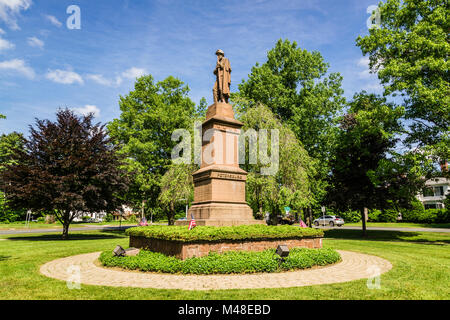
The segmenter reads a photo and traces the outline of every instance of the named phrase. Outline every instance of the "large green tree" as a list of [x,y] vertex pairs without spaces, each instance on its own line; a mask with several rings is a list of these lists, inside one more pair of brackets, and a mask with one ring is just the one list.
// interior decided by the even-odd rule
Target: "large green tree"
[[239,84],[237,93],[232,94],[232,100],[242,109],[246,109],[258,103],[264,104],[285,123],[291,128],[310,156],[324,160],[328,158],[334,130],[334,121],[345,105],[345,100],[342,95],[344,91],[341,87],[342,78],[339,73],[328,73],[329,64],[325,62],[320,52],[310,52],[297,46],[296,42],[280,39],[273,48],[267,54],[267,61],[261,65],[257,63],[252,69],[247,80]]
[[376,181],[374,174],[382,166],[395,146],[397,141],[396,135],[402,130],[400,119],[404,113],[404,109],[400,107],[395,107],[391,104],[386,103],[386,99],[363,92],[355,95],[347,113],[342,119],[337,143],[334,150],[335,156],[331,162],[330,189],[327,195],[330,204],[341,211],[353,210],[361,212],[363,224],[363,235],[366,235],[366,226],[364,216],[365,208],[372,209],[386,207],[389,199],[389,181]]
[[433,150],[436,157],[443,161],[448,159],[450,155],[450,84],[449,71],[450,63],[448,59],[450,52],[449,29],[450,31],[449,6],[447,0],[388,0],[378,3],[381,17],[381,25],[371,29],[369,35],[357,38],[357,45],[361,48],[364,55],[369,55],[371,70],[377,74],[383,85],[385,95],[403,95],[406,109],[405,117],[411,123],[407,141],[411,143],[418,143]]
[[104,126],[92,123],[93,115],[77,117],[71,110],[65,109],[57,112],[56,121],[44,120],[36,120],[36,125],[30,128],[30,136],[25,143],[25,150],[15,150],[13,157],[15,162],[6,165],[6,169],[1,172],[1,188],[5,193],[9,205],[15,209],[26,208],[38,213],[54,213],[63,226],[63,239],[67,238],[70,225],[74,218],[79,217],[85,212],[113,211],[119,208],[121,204],[120,197],[121,193],[126,191],[128,185],[126,174],[120,170],[121,160],[107,135]]
[[127,157],[125,167],[129,172],[133,172],[134,178],[126,200],[135,206],[140,206],[146,200],[148,208],[157,208],[160,191],[161,178],[167,171],[171,164],[171,151],[177,143],[171,140],[172,134],[176,129],[191,129],[193,119],[196,115],[195,105],[188,97],[189,88],[181,81],[173,77],[169,77],[162,81],[156,82],[150,74],[136,80],[134,90],[125,96],[121,96],[119,102],[121,113],[120,118],[114,120],[108,124],[109,133],[115,143],[120,146],[120,153]]
[[[8,134],[2,134],[0,137],[0,172],[6,169],[8,165],[12,165],[18,162],[14,158],[14,154],[19,151],[23,151],[25,141],[22,134],[15,132]],[[14,221],[23,218],[26,214],[26,210],[22,209],[18,209],[14,210],[9,207],[4,193],[0,191],[0,221]],[[0,116],[1,119],[1,113]]]

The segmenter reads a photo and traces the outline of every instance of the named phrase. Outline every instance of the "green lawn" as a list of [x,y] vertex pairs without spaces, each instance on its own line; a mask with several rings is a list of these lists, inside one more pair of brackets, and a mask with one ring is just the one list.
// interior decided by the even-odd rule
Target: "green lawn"
[[[367,227],[379,227],[400,228],[450,228],[450,223],[431,224],[419,223],[397,223],[371,222],[367,222]],[[345,226],[355,226],[362,227],[362,222],[357,222],[359,223],[346,223]]]
[[82,285],[80,290],[69,290],[64,282],[48,278],[39,274],[39,267],[44,263],[54,259],[72,255],[112,249],[118,244],[128,247],[128,239],[123,232],[103,232],[95,231],[71,234],[71,240],[59,241],[60,235],[25,235],[0,237],[0,248],[0,299],[188,299],[274,299],[278,300],[289,299],[450,299],[450,235],[442,233],[383,231],[368,231],[368,239],[360,240],[360,230],[335,229],[326,231],[325,247],[355,251],[376,255],[391,261],[394,269],[381,276],[381,289],[367,289],[366,280],[359,280],[346,283],[296,288],[274,289],[244,290],[200,291],[163,290],[132,288],[118,288]]
[[[129,225],[135,225],[138,223],[130,223],[126,221],[118,222],[120,221],[112,221],[110,222],[89,223],[83,222],[74,222],[69,226],[72,228],[90,226],[105,226],[103,225],[119,226],[121,223],[122,226]],[[43,222],[32,222],[28,225],[30,229],[55,229],[62,228],[62,224],[58,221],[52,224],[46,224]],[[0,230],[22,230],[26,229],[25,222],[17,222],[6,224],[0,222]]]

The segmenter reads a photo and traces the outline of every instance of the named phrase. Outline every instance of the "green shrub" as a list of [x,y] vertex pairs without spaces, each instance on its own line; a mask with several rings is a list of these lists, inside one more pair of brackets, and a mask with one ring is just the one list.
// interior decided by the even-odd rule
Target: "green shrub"
[[137,223],[138,221],[137,217],[135,216],[137,215],[131,215],[127,218],[127,222],[133,223]]
[[425,210],[405,210],[402,212],[403,222],[424,223],[430,224],[431,223],[450,223],[450,216],[448,210],[444,209],[427,209]]
[[347,211],[339,214],[335,214],[342,217],[346,223],[357,222],[361,221],[361,213],[357,211]]
[[315,266],[322,266],[338,262],[341,259],[339,253],[332,249],[328,248],[317,249],[295,248],[290,250],[289,256],[280,265],[278,256],[275,253],[275,249],[271,249],[260,252],[242,251],[233,251],[220,254],[212,252],[207,256],[197,258],[197,257],[182,260],[159,253],[142,250],[137,256],[121,257],[114,256],[111,251],[106,251],[101,254],[99,259],[104,266],[111,267],[118,267],[133,270],[139,270],[148,272],[152,272],[190,274],[216,274],[249,273],[274,272],[309,268]]
[[104,221],[106,222],[110,222],[114,220],[114,216],[110,213],[109,213],[105,216]]
[[381,211],[381,212],[378,216],[378,222],[396,222],[397,220],[398,215],[398,211],[392,208],[388,209],[386,209]]
[[306,238],[323,237],[323,231],[319,229],[307,228],[301,228],[297,226],[286,225],[274,226],[262,225],[247,225],[224,227],[198,226],[191,230],[186,226],[156,226],[136,227],[127,229],[126,234],[130,236],[140,236],[153,239],[170,240],[183,242],[202,241],[236,240],[257,239],[267,239]]
[[374,210],[370,210],[368,216],[368,221],[373,222],[379,222],[379,216],[380,216],[382,212],[381,211],[377,209],[372,209]]
[[437,212],[436,223],[450,223],[450,211],[448,207],[444,208],[446,209],[442,209]]
[[83,222],[85,222],[89,220],[90,219],[92,218],[89,216],[83,216],[82,219]]

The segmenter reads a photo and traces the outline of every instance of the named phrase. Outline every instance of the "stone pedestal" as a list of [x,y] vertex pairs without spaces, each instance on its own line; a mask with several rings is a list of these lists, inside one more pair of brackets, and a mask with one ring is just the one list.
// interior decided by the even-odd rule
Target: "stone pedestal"
[[210,106],[207,111],[206,120],[202,125],[203,140],[208,140],[202,142],[202,161],[201,168],[193,174],[194,186],[194,202],[188,213],[188,221],[177,221],[175,225],[183,225],[188,224],[192,213],[198,226],[229,226],[249,224],[263,224],[264,221],[254,219],[252,210],[245,201],[245,188],[247,173],[239,167],[238,147],[240,130],[243,124],[234,118],[234,113],[231,105],[226,103],[217,103]]

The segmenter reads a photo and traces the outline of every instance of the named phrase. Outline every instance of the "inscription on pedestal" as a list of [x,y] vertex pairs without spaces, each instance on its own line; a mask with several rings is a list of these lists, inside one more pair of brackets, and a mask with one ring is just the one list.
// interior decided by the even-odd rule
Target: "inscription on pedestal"
[[225,179],[234,180],[246,180],[245,177],[245,176],[237,174],[225,173],[215,172],[210,176],[213,178]]

